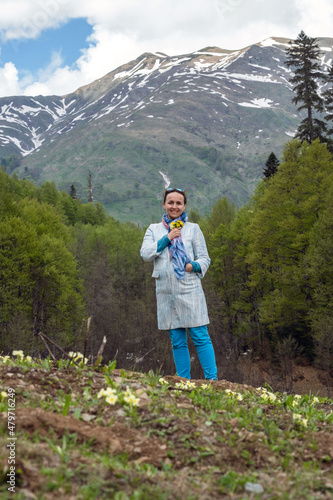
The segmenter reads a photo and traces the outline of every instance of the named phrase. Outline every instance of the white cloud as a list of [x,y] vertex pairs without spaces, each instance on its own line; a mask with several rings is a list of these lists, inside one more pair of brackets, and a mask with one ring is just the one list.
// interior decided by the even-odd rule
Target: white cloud
[[159,51],[172,55],[191,52],[209,45],[214,45],[228,49],[238,49],[272,36],[282,36],[295,38],[302,29],[310,36],[330,36],[333,22],[333,7],[331,0],[233,0],[147,0],[143,2],[134,0],[1,0],[0,32],[3,40],[19,40],[25,37],[36,38],[43,30],[56,27],[72,18],[86,18],[93,28],[93,33],[89,40],[89,47],[83,51],[75,67],[63,66],[62,60],[53,56],[48,67],[38,73],[38,79],[31,82],[31,75],[25,75],[23,79],[19,79],[17,70],[14,65],[0,67],[0,74],[4,79],[0,79],[0,95],[8,95],[12,88],[28,95],[33,93],[64,94],[103,76],[110,71],[147,51],[154,52]]
[[72,0],[1,0],[0,30],[3,40],[16,40],[22,38],[35,38],[44,30],[52,27],[55,28],[62,22],[66,21],[70,18],[71,6]]
[[296,4],[298,5],[301,15],[298,23],[299,31],[303,29],[308,36],[315,37],[332,37],[333,13],[333,4],[331,0],[316,0],[315,2],[312,0],[296,0]]
[[0,95],[19,95],[21,92],[21,90],[18,79],[18,72],[15,66],[12,62],[7,62],[4,66],[0,68]]

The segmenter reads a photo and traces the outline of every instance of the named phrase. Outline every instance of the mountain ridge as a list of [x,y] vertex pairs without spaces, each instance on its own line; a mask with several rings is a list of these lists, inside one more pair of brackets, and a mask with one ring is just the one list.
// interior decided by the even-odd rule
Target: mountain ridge
[[[292,89],[289,80],[292,71],[284,65],[285,49],[289,44],[289,38],[272,37],[239,50],[225,50],[218,47],[206,47],[189,54],[171,56],[158,52],[146,53],[110,72],[103,77],[64,96],[13,97],[0,99],[0,155],[19,153],[23,155],[22,165],[14,172],[36,182],[55,181],[59,188],[68,190],[71,183],[76,186],[80,197],[86,197],[88,172],[92,173],[94,199],[103,203],[110,214],[120,219],[145,224],[161,214],[160,199],[167,178],[173,184],[186,187],[192,207],[205,214],[218,197],[225,195],[239,205],[247,200],[261,176],[264,163],[272,150],[279,156],[285,142],[293,137],[302,116],[291,103]],[[319,38],[323,53],[321,64],[325,71],[332,61],[333,39]]]

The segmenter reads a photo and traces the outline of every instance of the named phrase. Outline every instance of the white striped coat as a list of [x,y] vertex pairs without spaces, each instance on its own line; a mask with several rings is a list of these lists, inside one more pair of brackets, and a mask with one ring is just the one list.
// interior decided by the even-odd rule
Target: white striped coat
[[159,330],[168,330],[182,327],[187,328],[208,325],[209,319],[205,297],[202,289],[201,280],[204,276],[209,266],[210,262],[204,237],[198,224],[186,222],[181,231],[182,238],[187,254],[191,260],[200,263],[201,273],[186,272],[184,279],[180,280],[176,278],[168,247],[161,252],[157,253],[157,241],[169,232],[162,222],[149,226],[145,234],[140,253],[144,261],[154,261],[154,268],[152,276],[156,279],[156,289],[158,324]]

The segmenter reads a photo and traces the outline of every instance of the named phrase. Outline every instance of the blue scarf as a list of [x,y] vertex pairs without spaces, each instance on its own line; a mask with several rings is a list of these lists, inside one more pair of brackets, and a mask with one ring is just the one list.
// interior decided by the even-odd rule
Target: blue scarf
[[[170,256],[174,269],[177,279],[183,279],[185,275],[185,269],[186,263],[190,262],[190,260],[186,253],[185,247],[181,236],[172,240],[169,246],[169,252]],[[179,218],[172,220],[167,218],[166,214],[163,215],[162,222],[164,226],[168,229],[168,232],[170,232],[170,226],[171,222],[176,221],[181,221],[185,224],[187,222],[188,218],[184,211]]]

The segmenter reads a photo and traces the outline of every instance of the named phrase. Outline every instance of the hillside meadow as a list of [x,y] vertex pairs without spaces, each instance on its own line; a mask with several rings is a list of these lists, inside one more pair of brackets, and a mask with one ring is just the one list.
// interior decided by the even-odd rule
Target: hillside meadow
[[[1,483],[0,488],[1,498],[27,499],[49,500],[58,498],[75,499],[157,500],[234,499],[331,499],[333,491],[333,400],[311,394],[274,393],[269,386],[256,388],[248,385],[234,384],[224,380],[208,383],[201,380],[190,381],[150,371],[146,373],[116,369],[116,363],[89,365],[82,354],[72,352],[56,363],[49,359],[33,359],[20,351],[14,351],[13,355],[0,358],[1,390]],[[16,444],[9,450],[8,442]]]

